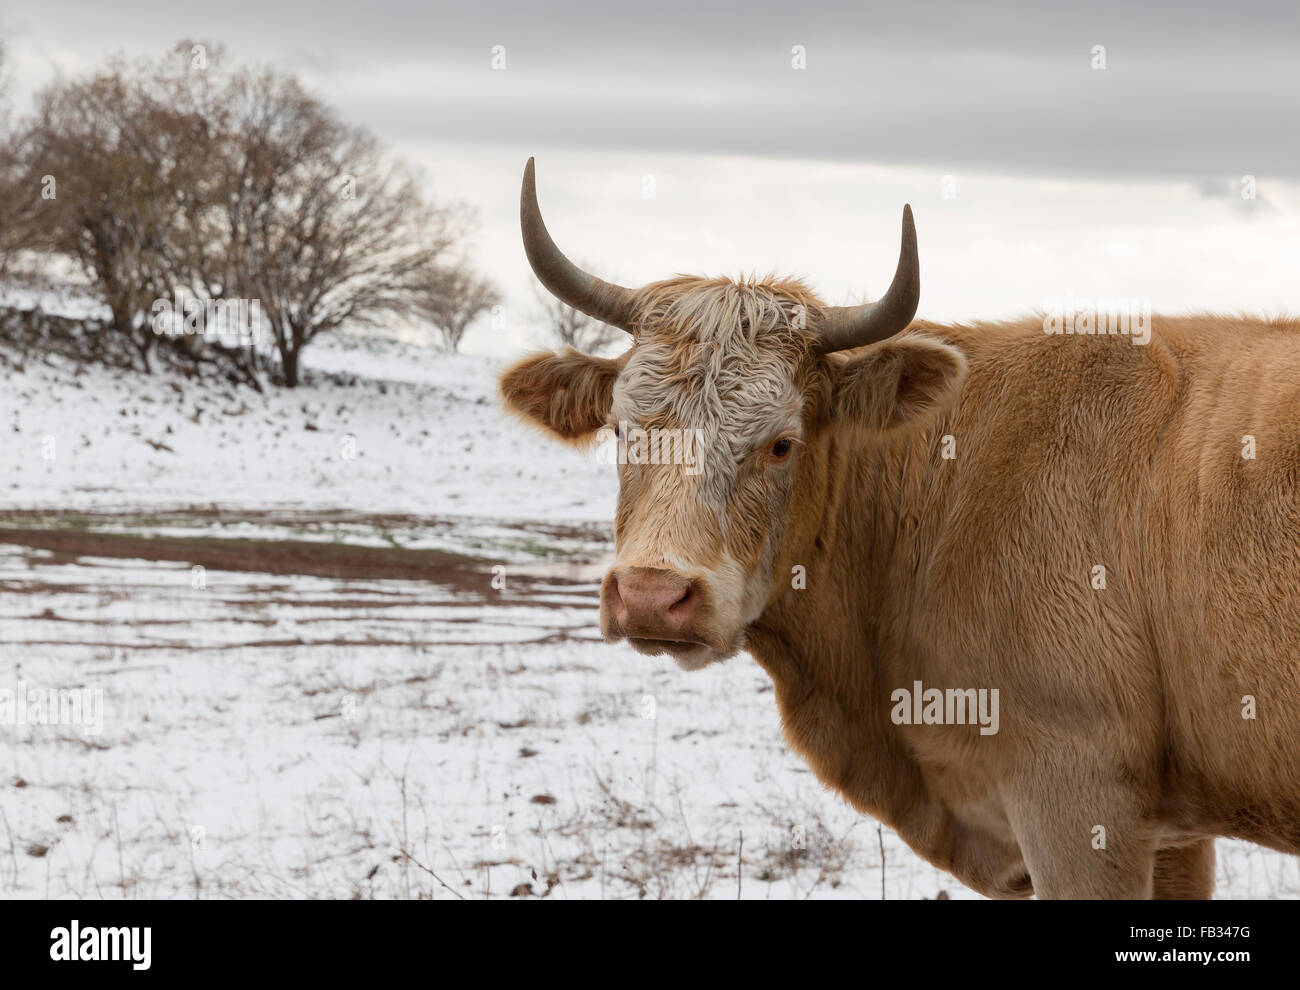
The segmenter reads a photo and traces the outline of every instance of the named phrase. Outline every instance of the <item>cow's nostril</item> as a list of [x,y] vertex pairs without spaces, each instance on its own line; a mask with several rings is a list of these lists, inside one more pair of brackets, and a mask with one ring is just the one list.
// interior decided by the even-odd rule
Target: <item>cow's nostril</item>
[[694,606],[694,592],[692,587],[688,585],[683,592],[680,598],[668,608],[670,613],[678,613],[686,610]]

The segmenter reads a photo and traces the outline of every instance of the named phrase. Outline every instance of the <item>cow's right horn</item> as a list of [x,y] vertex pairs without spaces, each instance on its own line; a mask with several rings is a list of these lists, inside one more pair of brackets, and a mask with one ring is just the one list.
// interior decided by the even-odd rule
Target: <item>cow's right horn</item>
[[561,301],[596,319],[633,333],[634,293],[627,288],[605,281],[578,268],[557,247],[546,228],[539,209],[536,192],[534,159],[530,157],[525,167],[522,186],[520,215],[524,247],[533,272],[545,287]]

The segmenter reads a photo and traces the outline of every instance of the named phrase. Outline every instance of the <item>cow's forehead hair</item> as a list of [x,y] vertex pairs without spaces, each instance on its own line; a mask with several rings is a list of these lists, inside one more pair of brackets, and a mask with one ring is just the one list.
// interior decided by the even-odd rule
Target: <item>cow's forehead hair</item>
[[643,288],[638,308],[640,328],[633,351],[614,389],[613,418],[652,427],[704,430],[704,439],[717,453],[728,448],[737,458],[769,434],[798,425],[802,402],[795,376],[801,356],[807,352],[811,333],[806,328],[820,316],[821,304],[800,281],[770,279],[706,279],[683,277]]

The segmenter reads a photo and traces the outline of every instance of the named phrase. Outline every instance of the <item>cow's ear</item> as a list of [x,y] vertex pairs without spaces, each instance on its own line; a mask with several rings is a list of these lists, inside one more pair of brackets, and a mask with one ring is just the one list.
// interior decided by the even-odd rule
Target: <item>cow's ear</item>
[[951,406],[959,395],[967,373],[967,361],[961,350],[932,338],[917,333],[882,344],[843,362],[837,370],[832,407],[832,418],[871,430],[884,431],[919,422]]
[[500,377],[500,393],[507,409],[559,438],[569,441],[585,441],[605,424],[611,409],[614,384],[627,356],[614,359],[598,358],[567,348],[563,353],[542,352],[523,359],[506,370]]

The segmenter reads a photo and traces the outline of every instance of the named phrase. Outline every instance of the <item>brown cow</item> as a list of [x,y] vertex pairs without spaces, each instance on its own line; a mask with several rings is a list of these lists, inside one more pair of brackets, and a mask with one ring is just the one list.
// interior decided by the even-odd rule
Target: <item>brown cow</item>
[[1210,897],[1214,886],[1214,836],[1238,837],[1300,853],[1300,323],[1220,317],[1154,318],[1143,347],[1135,336],[1044,333],[1045,320],[950,326],[914,321],[920,272],[910,211],[905,209],[901,258],[890,290],[874,305],[828,308],[798,281],[677,278],[630,291],[581,272],[556,249],[539,215],[530,160],[521,199],[524,242],[536,276],[561,300],[632,333],[632,348],[613,361],[571,352],[531,356],[506,371],[500,384],[507,407],[569,442],[617,428],[626,449],[633,431],[693,431],[704,457],[695,465],[645,462],[644,451],[621,465],[615,564],[602,584],[602,633],[695,670],[745,649],[772,677],[786,738],[825,783],[896,830],[917,853],[989,897]]

